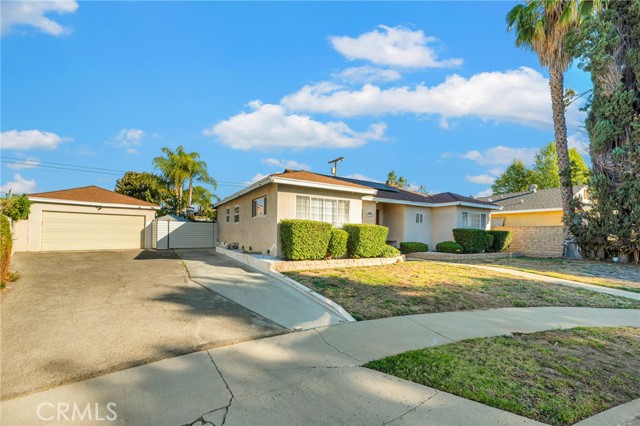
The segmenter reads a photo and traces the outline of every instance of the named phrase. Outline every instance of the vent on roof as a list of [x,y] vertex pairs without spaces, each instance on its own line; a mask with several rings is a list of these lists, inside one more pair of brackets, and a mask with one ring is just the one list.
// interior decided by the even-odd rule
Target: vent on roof
[[531,184],[529,187],[530,192],[532,193],[536,193],[538,188],[538,185],[534,184]]

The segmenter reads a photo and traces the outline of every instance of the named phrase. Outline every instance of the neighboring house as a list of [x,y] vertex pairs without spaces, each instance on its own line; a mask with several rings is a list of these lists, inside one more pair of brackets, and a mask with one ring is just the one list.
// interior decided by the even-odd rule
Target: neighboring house
[[217,203],[218,239],[220,245],[236,244],[246,250],[275,255],[280,253],[278,222],[284,219],[308,219],[329,222],[336,228],[348,223],[365,223],[382,225],[389,228],[388,242],[396,246],[405,241],[427,242],[432,250],[436,243],[453,239],[452,229],[458,227],[489,229],[490,212],[501,208],[495,204],[451,193],[424,195],[375,182],[318,174],[305,171],[286,170],[268,176]]
[[160,206],[93,186],[27,195],[32,202],[29,218],[14,223],[14,246],[16,251],[100,250],[109,249],[135,249],[152,247],[152,238],[151,225]]
[[[522,252],[526,255],[541,257],[561,257],[563,240],[562,203],[560,188],[554,188],[538,190],[536,185],[531,185],[530,191],[501,194],[496,194],[489,197],[478,198],[481,200],[494,203],[501,206],[503,210],[491,212],[491,225],[493,229],[500,229],[511,230],[513,234],[513,239],[510,250]],[[590,203],[587,185],[573,187],[574,197],[586,204]]]

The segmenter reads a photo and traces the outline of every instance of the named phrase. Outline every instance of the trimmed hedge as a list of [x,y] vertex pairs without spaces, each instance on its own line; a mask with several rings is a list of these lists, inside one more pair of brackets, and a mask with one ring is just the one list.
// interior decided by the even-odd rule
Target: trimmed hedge
[[491,230],[487,233],[494,237],[492,246],[492,250],[498,252],[507,250],[509,248],[512,241],[512,232],[503,230]]
[[399,256],[401,253],[401,251],[394,247],[390,245],[386,245],[381,253],[378,257],[387,258],[391,258]]
[[486,236],[487,242],[486,251],[489,252],[493,251],[494,236],[489,233],[485,231],[486,232]]
[[421,242],[401,242],[400,245],[400,252],[404,254],[420,252],[425,252],[429,251],[429,245]]
[[480,253],[487,250],[487,231],[479,229],[457,228],[452,230],[456,242],[463,246],[465,253]]
[[12,245],[12,235],[9,220],[6,216],[0,214],[0,285],[4,286],[5,281],[9,281],[8,272],[11,259]]
[[327,256],[335,259],[340,258],[345,256],[347,252],[347,242],[349,234],[345,231],[341,229],[333,228],[331,230],[331,235],[329,243],[327,252]]
[[464,250],[463,246],[454,241],[443,241],[445,242],[441,242],[436,245],[436,250],[437,252],[448,253],[454,253],[459,254],[463,252]]
[[347,242],[347,255],[351,258],[371,258],[380,256],[386,245],[386,241],[389,230],[387,227],[370,224],[347,224],[342,227],[349,235]]
[[331,237],[332,226],[328,223],[308,220],[291,219],[280,221],[280,233],[282,252],[285,258],[289,260],[315,260],[324,259],[327,254]]

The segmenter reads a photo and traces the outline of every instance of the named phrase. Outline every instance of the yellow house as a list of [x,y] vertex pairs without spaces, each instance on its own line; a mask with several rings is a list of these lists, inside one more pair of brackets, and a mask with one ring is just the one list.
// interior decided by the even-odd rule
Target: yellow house
[[304,171],[287,170],[283,172],[270,175],[217,203],[218,243],[223,246],[235,245],[244,250],[280,256],[279,224],[282,219],[308,219],[327,222],[338,228],[347,223],[378,224],[389,228],[388,243],[396,246],[406,241],[427,243],[432,250],[437,243],[453,239],[452,229],[459,227],[490,229],[490,212],[501,208],[495,204],[451,193],[425,195],[380,183],[335,176],[330,176]]

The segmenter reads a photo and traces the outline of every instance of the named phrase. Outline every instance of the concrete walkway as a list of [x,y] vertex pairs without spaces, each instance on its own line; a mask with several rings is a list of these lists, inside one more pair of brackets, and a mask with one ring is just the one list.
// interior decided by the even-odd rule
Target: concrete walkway
[[618,289],[590,284],[560,278],[552,277],[534,273],[526,272],[508,268],[480,265],[475,264],[457,263],[458,265],[489,270],[508,274],[528,279],[563,285],[577,288],[581,288],[593,291],[627,298],[636,300],[640,300],[640,293],[636,293]]
[[[85,421],[56,421],[57,403],[76,405],[83,410],[89,402],[95,419],[96,406],[101,417],[116,414],[113,425],[332,425],[340,424],[359,425],[534,425],[539,423],[503,411],[361,367],[365,362],[408,350],[439,345],[468,338],[581,326],[640,326],[640,310],[576,308],[508,308],[492,310],[417,315],[345,324],[293,333],[182,356],[119,372],[2,403],[0,425],[89,424]],[[629,406],[607,412],[609,424],[631,424],[636,414]],[[70,419],[72,410],[65,413]]]
[[205,249],[201,250],[175,250],[183,260],[189,273],[191,280],[280,325],[291,330],[307,329],[324,326],[333,325],[345,322],[344,318],[337,313],[296,289],[274,278],[265,275],[223,255],[215,253],[215,249]]

